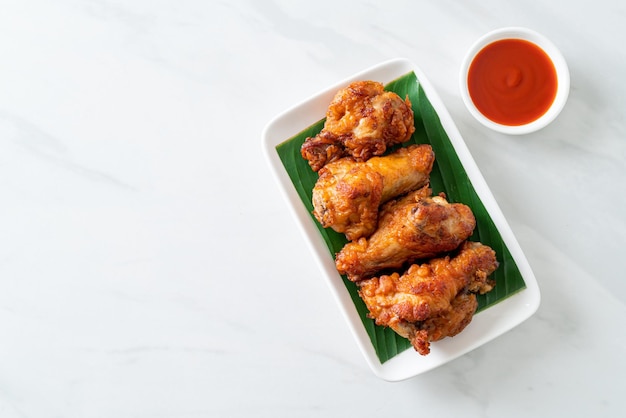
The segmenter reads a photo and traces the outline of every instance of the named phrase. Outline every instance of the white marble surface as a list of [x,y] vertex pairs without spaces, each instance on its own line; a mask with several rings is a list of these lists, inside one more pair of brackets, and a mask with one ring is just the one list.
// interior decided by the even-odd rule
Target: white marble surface
[[[326,417],[335,416],[618,417],[626,408],[623,386],[626,374],[626,283],[623,265],[626,236],[626,25],[626,8],[620,0],[376,2],[301,1],[0,0],[0,418],[66,417]],[[351,74],[396,56],[410,58],[426,73],[450,111],[527,256],[542,289],[542,304],[536,315],[504,336],[440,368],[404,382],[389,383],[376,378],[366,365],[280,195],[261,152],[261,129],[277,113]],[[510,137],[485,130],[462,106],[456,75],[465,50],[476,38],[495,27],[524,25],[543,33],[559,46],[570,66],[572,84],[569,102],[561,115],[548,129],[522,137]]]

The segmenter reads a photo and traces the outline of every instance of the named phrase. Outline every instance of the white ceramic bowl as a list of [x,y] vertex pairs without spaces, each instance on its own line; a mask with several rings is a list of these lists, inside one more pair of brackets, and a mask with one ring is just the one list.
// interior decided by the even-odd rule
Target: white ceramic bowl
[[[496,131],[514,135],[531,133],[544,127],[554,120],[561,111],[567,101],[570,85],[570,77],[567,64],[563,56],[554,44],[544,36],[532,30],[521,27],[506,27],[489,32],[477,40],[471,47],[463,60],[460,71],[460,87],[462,98],[469,112],[481,123],[485,126]],[[492,43],[504,39],[521,39],[533,43],[542,49],[550,58],[556,70],[557,82],[556,96],[551,106],[541,117],[527,124],[514,126],[497,123],[487,118],[477,109],[470,96],[468,88],[468,73],[470,65],[477,54],[486,46]]]

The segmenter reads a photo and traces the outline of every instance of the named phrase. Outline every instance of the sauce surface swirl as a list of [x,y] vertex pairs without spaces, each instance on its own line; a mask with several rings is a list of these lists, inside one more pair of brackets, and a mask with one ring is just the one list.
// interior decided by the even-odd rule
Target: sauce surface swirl
[[557,76],[555,67],[548,55],[539,47],[531,42],[519,39],[504,39],[488,44],[476,55],[469,67],[467,80],[469,95],[477,109],[487,118],[502,125],[517,126],[527,124],[541,117],[550,107],[556,97],[557,87]]

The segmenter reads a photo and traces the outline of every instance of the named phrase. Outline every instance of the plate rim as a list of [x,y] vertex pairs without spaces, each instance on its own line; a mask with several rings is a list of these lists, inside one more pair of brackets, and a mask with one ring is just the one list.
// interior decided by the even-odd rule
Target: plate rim
[[[387,381],[400,381],[419,375],[451,361],[483,345],[516,327],[532,316],[539,308],[541,297],[537,280],[518,242],[447,109],[426,76],[416,64],[406,58],[395,58],[380,63],[358,72],[329,86],[281,112],[269,121],[262,132],[264,154],[296,223],[319,267],[361,352],[374,374]],[[429,356],[422,356],[409,349],[395,356],[384,363],[380,363],[370,339],[342,280],[323,240],[284,168],[275,147],[323,118],[328,104],[338,89],[355,80],[370,79],[386,83],[413,71],[435,111],[481,201],[485,207],[517,265],[527,287],[476,314],[464,331],[453,338],[447,338],[432,345]]]

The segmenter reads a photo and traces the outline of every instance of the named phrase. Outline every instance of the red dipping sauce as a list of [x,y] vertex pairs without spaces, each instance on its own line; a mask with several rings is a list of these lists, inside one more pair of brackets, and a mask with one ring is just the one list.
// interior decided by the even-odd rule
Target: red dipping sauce
[[476,55],[469,67],[467,79],[469,96],[478,110],[487,118],[502,125],[517,126],[533,122],[546,113],[555,99],[558,85],[556,70],[550,58],[540,47],[530,42],[519,39],[502,39],[487,45]]

